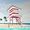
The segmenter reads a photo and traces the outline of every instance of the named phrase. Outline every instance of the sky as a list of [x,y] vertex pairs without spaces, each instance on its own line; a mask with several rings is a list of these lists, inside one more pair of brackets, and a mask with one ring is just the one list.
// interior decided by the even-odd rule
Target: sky
[[[11,6],[11,5],[16,5],[18,7],[24,10],[22,10],[22,14],[21,14],[23,19],[23,22],[25,22],[25,23],[30,23],[30,0],[0,0],[0,17],[1,17],[1,15],[2,15],[2,18],[3,16],[8,16],[8,8],[9,8],[9,6]],[[20,13],[20,12],[19,12]],[[2,14],[3,14],[3,15]]]

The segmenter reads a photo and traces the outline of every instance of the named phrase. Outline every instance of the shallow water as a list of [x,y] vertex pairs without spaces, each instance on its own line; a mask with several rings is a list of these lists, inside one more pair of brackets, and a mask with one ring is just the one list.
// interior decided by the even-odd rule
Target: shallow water
[[30,28],[0,28],[0,30],[30,30]]

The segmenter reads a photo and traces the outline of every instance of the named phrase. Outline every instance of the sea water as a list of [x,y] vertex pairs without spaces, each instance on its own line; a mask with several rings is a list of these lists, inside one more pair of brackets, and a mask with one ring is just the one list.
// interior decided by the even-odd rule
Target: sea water
[[30,30],[30,28],[0,28],[0,30]]

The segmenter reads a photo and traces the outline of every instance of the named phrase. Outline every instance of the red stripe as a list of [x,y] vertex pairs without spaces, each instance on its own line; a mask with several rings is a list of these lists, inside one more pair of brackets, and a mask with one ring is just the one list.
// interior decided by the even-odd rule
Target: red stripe
[[12,8],[10,11],[9,9],[10,13],[14,10],[19,10],[15,8]]
[[11,14],[8,15],[17,14],[19,13],[17,13],[13,13]]

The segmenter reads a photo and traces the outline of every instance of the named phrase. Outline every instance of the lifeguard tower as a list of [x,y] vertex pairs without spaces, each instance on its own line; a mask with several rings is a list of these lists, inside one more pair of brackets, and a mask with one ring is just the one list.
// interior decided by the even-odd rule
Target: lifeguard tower
[[9,16],[8,17],[12,23],[20,23],[21,21],[21,16],[19,14],[19,8],[13,5],[10,7],[9,6],[8,12]]
[[[8,14],[9,16],[8,17],[10,21],[10,26],[11,26],[15,27],[13,26],[18,27],[19,26],[20,28],[20,25],[17,24],[21,24],[21,15],[19,15],[19,10],[21,10],[21,9],[13,5],[11,6],[10,6],[8,10]],[[13,25],[12,26],[12,24],[13,24]]]

